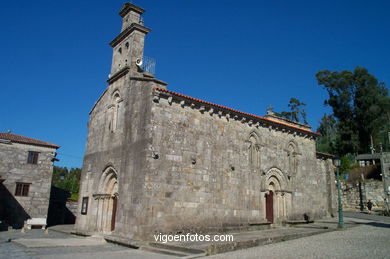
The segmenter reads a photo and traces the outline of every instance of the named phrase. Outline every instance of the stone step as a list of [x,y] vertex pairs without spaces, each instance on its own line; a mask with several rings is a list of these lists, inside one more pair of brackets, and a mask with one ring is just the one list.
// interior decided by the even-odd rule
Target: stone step
[[204,254],[205,252],[205,251],[198,249],[182,246],[173,245],[164,243],[151,242],[150,241],[149,246],[156,248],[167,249],[176,251],[188,254]]
[[130,247],[130,248],[137,249],[143,246],[147,246],[149,245],[145,242],[134,240],[118,236],[112,235],[105,235],[104,238],[106,241],[118,244],[123,246]]
[[[211,227],[207,228],[207,234],[217,234],[228,233],[246,231],[252,231],[270,229],[272,226],[272,224],[268,222],[251,222],[253,223],[248,223],[239,225],[233,224],[235,225],[231,225],[225,224],[227,225],[222,225],[222,227],[214,227],[216,228]],[[202,233],[200,232],[199,232],[197,233]]]
[[[196,258],[206,256],[206,254],[204,251],[186,248],[184,247],[176,247],[168,245],[164,246],[156,247],[150,246],[143,246],[138,249],[142,250],[161,254],[176,256],[181,258],[188,259]],[[187,251],[196,251],[199,253],[190,253]]]
[[311,224],[315,222],[312,220],[307,220],[309,221],[303,220],[290,220],[288,221],[284,221],[283,224],[290,225],[306,224]]
[[170,255],[175,256],[181,257],[185,257],[189,255],[188,254],[177,251],[160,248],[153,247],[147,246],[143,246],[138,249],[142,250],[147,251],[155,253]]

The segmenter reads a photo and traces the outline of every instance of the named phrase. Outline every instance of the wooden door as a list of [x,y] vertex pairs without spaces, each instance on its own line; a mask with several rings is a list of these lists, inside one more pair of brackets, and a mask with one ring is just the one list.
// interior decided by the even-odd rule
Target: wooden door
[[113,200],[112,214],[111,223],[111,230],[112,232],[115,228],[116,215],[117,205],[117,197],[114,197]]
[[273,193],[271,190],[268,195],[267,193],[265,196],[266,200],[266,219],[269,221],[267,222],[273,223],[274,218],[273,211]]

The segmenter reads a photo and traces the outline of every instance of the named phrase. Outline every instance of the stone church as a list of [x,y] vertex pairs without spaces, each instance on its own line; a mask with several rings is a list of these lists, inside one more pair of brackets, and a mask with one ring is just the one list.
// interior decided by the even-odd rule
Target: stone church
[[77,214],[76,231],[82,233],[98,233],[130,239],[143,240],[151,239],[154,233],[217,232],[236,227],[241,229],[247,226],[266,224],[281,224],[286,221],[303,220],[305,214],[314,219],[330,216],[335,213],[334,192],[334,175],[331,156],[316,152],[315,140],[318,135],[309,126],[277,117],[270,112],[264,118],[167,90],[167,83],[156,79],[146,64],[147,60],[143,55],[145,35],[151,30],[144,26],[141,16],[145,10],[133,4],[126,2],[119,13],[123,20],[121,33],[109,43],[113,49],[112,65],[107,87],[90,112],[86,150],[83,163],[78,216]]

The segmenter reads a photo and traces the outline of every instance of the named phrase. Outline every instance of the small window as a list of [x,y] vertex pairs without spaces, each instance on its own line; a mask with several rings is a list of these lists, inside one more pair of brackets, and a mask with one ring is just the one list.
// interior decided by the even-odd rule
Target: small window
[[32,164],[37,164],[38,162],[39,152],[29,151],[28,154],[28,159],[27,163]]
[[30,185],[30,183],[16,183],[15,196],[28,196]]
[[87,197],[83,197],[82,202],[81,213],[82,215],[86,215],[87,214],[88,206],[88,202],[89,198]]

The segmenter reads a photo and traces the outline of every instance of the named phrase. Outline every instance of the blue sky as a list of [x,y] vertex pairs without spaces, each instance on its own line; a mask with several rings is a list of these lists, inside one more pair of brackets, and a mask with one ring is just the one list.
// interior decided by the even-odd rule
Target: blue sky
[[[133,2],[147,10],[144,15],[145,25],[153,30],[146,38],[145,55],[156,59],[156,77],[169,83],[168,89],[250,113],[263,115],[270,104],[278,111],[286,110],[290,97],[294,97],[306,103],[308,120],[315,130],[322,115],[331,110],[322,104],[328,95],[315,81],[315,73],[323,69],[336,70],[352,70],[356,66],[364,66],[381,81],[390,85],[390,1],[308,1],[270,0],[266,1],[244,0],[239,1],[223,0],[169,0],[163,1],[139,0]],[[62,146],[58,151],[60,161],[56,165],[72,167],[81,167],[86,142],[88,113],[97,99],[107,86],[106,80],[110,70],[112,50],[108,44],[120,31],[121,21],[118,12],[124,1],[114,0],[77,1],[73,0],[59,1],[42,0],[38,1],[3,1],[0,10],[1,39],[0,44],[1,110],[0,131],[10,130],[15,133],[52,142]]]

